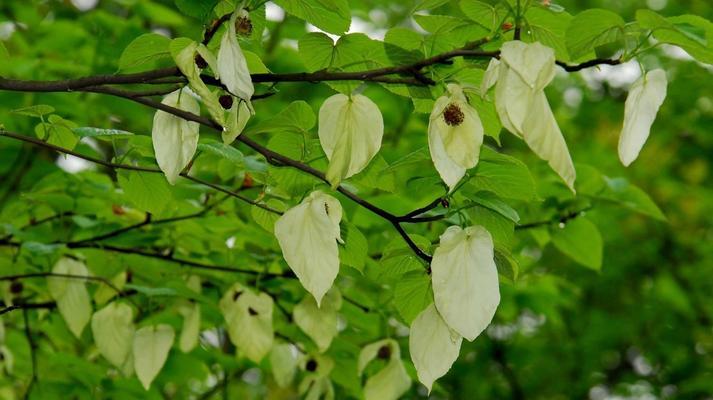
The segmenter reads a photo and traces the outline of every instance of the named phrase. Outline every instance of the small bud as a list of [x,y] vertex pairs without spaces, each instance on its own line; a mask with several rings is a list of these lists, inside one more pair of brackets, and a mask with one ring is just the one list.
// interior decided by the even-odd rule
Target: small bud
[[501,27],[503,31],[505,31],[509,30],[513,28],[513,24],[510,22],[504,22]]
[[199,54],[198,53],[195,57],[195,61],[196,65],[199,69],[203,69],[207,67],[208,65],[205,59]]
[[443,116],[444,120],[448,125],[453,126],[459,126],[464,120],[465,115],[458,105],[454,104],[455,103],[451,103],[443,110]]
[[379,348],[377,355],[379,359],[389,359],[391,356],[391,349],[388,345],[384,345]]
[[223,95],[219,97],[219,102],[222,107],[227,110],[231,108],[233,104],[233,97],[230,95]]
[[112,213],[115,215],[120,216],[125,214],[126,213],[124,209],[121,205],[113,204],[112,205]]
[[241,36],[247,36],[251,35],[253,28],[252,22],[248,16],[242,16],[237,18],[235,24],[236,32]]
[[441,206],[445,208],[449,208],[450,205],[449,200],[444,198],[445,199],[441,199]]
[[311,359],[309,360],[308,360],[305,366],[305,369],[310,372],[313,372],[317,370],[318,365],[316,361],[317,360]]
[[18,281],[12,281],[10,285],[10,291],[11,293],[16,295],[21,293],[23,290],[23,286],[22,282]]
[[253,187],[254,183],[252,176],[248,173],[246,172],[243,179],[242,187],[245,188],[249,188]]

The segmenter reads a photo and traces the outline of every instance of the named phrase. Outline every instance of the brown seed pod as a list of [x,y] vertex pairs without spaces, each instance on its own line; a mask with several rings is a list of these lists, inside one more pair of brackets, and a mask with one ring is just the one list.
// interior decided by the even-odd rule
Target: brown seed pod
[[223,95],[219,97],[219,102],[223,108],[227,110],[231,108],[233,104],[233,97],[230,95]]
[[238,35],[243,36],[248,36],[252,34],[253,26],[250,18],[246,16],[242,16],[237,18],[235,24],[236,31]]
[[203,69],[207,67],[208,65],[205,59],[199,54],[197,54],[194,59],[197,67],[201,69]]

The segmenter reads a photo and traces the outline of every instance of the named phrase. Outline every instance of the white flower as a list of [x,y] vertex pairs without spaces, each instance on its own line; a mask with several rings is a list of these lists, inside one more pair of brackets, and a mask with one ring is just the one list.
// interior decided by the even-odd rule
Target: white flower
[[[164,173],[169,183],[174,184],[183,169],[188,165],[196,151],[199,137],[199,126],[197,122],[189,121],[158,109],[154,116],[152,131],[152,140],[156,158],[158,165]],[[188,93],[179,89],[166,96],[162,102],[163,104],[196,114],[199,114],[200,107],[196,100]]]
[[323,297],[331,287],[339,271],[339,262],[337,241],[341,242],[339,223],[342,216],[342,209],[338,200],[320,191],[313,192],[298,205],[285,212],[275,223],[274,231],[277,238],[285,259],[298,278],[305,289],[312,294],[319,306]]
[[497,112],[504,127],[517,136],[525,140],[529,147],[541,158],[548,161],[551,167],[573,191],[576,173],[567,146],[545,96],[544,89],[554,78],[555,70],[555,55],[552,49],[536,42],[529,44],[519,41],[510,41],[501,46],[501,63],[491,63],[483,87],[487,91],[488,85],[492,83],[492,75],[495,69],[499,71],[495,92],[495,103]]
[[650,133],[650,129],[667,94],[667,80],[665,72],[659,68],[644,75],[631,86],[625,105],[625,112],[624,123],[619,142],[618,149],[619,157],[623,165],[628,166],[637,158]]
[[491,322],[500,300],[498,274],[494,259],[493,241],[489,232],[481,226],[474,226],[463,229],[457,226],[451,226],[440,236],[440,244],[434,254],[431,266],[433,287],[436,308],[449,326],[460,335],[470,341],[474,340]]
[[449,95],[439,97],[436,101],[429,120],[428,134],[430,154],[437,171],[451,191],[469,168],[473,168],[478,162],[480,150],[483,140],[484,130],[480,119],[475,109],[470,106],[460,86],[450,83],[447,88]]
[[[209,50],[202,44],[197,43],[184,38],[177,38],[172,41],[170,45],[171,53],[177,66],[181,72],[187,79],[192,90],[199,96],[209,112],[212,118],[222,126],[225,126],[225,111],[221,105],[216,94],[207,87],[200,77],[201,72],[196,64],[195,58],[198,53],[208,62],[215,64]],[[211,65],[212,69],[215,66]]]
[[335,94],[327,99],[320,108],[318,133],[321,145],[330,162],[325,176],[333,187],[337,187],[341,181],[363,170],[380,149],[384,128],[382,115],[377,105],[367,97],[359,94],[348,96],[341,94]]

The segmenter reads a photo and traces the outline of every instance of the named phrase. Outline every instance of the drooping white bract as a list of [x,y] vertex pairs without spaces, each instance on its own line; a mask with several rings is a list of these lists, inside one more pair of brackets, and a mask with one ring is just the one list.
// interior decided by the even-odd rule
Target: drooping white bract
[[638,156],[649,135],[651,127],[661,106],[665,99],[667,92],[667,78],[664,70],[658,69],[649,72],[636,81],[630,89],[625,105],[624,124],[619,141],[618,150],[619,158],[624,166],[629,166]]
[[[181,172],[191,160],[197,148],[199,136],[199,126],[197,122],[189,121],[164,111],[158,110],[154,116],[152,131],[152,141],[158,165],[164,173],[169,183],[174,184]],[[200,105],[190,94],[180,89],[166,96],[162,102],[163,104],[196,114],[200,112]]]
[[325,176],[333,187],[337,187],[341,181],[363,170],[380,149],[384,130],[383,118],[377,105],[364,95],[356,94],[349,96],[342,94],[335,94],[327,99],[320,108],[318,133],[321,145],[329,161],[329,166]]
[[290,386],[297,372],[299,350],[293,344],[281,343],[272,347],[269,358],[272,374],[278,386],[284,388]]
[[435,306],[431,304],[419,314],[412,323],[410,328],[409,347],[412,360],[416,369],[419,380],[430,392],[434,381],[446,374],[458,357],[462,340],[460,335],[451,330],[439,314]]
[[331,287],[339,271],[338,242],[342,242],[339,225],[342,215],[342,209],[338,200],[320,191],[313,192],[298,205],[290,209],[275,222],[274,231],[286,261],[298,278],[305,289],[312,294],[319,306],[323,297]]
[[248,15],[245,10],[241,9],[235,11],[231,17],[228,27],[222,38],[217,58],[217,67],[220,80],[232,94],[244,100],[250,109],[250,100],[254,92],[254,88],[246,59],[238,43],[235,22],[238,17]]
[[94,340],[100,353],[114,366],[121,369],[125,369],[127,361],[131,360],[130,355],[132,350],[132,346],[135,330],[133,322],[133,312],[130,306],[122,303],[112,302],[94,314],[91,321],[91,326]]
[[268,354],[272,347],[274,339],[274,331],[272,322],[273,310],[273,301],[271,297],[264,293],[257,294],[237,283],[229,291],[225,293],[219,304],[220,309],[225,319],[231,341],[238,349],[242,353],[251,360],[257,363],[261,361],[264,356]]
[[434,165],[445,183],[451,191],[464,175],[467,169],[475,167],[479,158],[480,148],[483,142],[484,129],[476,110],[470,106],[460,86],[453,84],[447,85],[448,95],[441,96],[436,101],[429,120],[428,135],[430,152]]
[[[502,45],[500,63],[492,62],[488,70],[499,70],[495,93],[495,103],[497,112],[504,127],[517,136],[525,140],[529,147],[541,158],[547,161],[551,167],[573,191],[576,173],[565,141],[547,101],[544,90],[554,77],[555,71],[555,59],[554,50],[537,42],[528,44],[520,41],[509,41]],[[488,73],[482,89],[486,89],[493,82]]]
[[381,358],[388,358],[386,366],[374,375],[368,378],[364,386],[364,396],[365,400],[397,400],[408,390],[411,384],[411,380],[406,371],[401,358],[401,353],[398,343],[392,339],[384,339],[368,345],[364,347],[360,353],[358,360],[358,374],[362,375],[366,367],[372,360],[378,356]]
[[71,332],[79,339],[84,328],[91,318],[92,312],[92,308],[89,296],[85,286],[85,283],[80,277],[89,275],[87,268],[82,262],[71,258],[63,257],[57,261],[52,270],[52,274],[63,275],[70,275],[75,276],[78,278],[61,277],[51,277],[47,278],[48,289],[51,296],[55,301],[60,312]]
[[175,333],[173,329],[170,325],[160,324],[159,325],[147,326],[140,329],[134,334],[133,348],[134,368],[137,376],[145,389],[148,390],[151,384],[165,364],[167,358],[175,337]]
[[293,318],[295,322],[317,345],[319,351],[323,352],[328,349],[333,339],[337,334],[338,311],[341,306],[342,299],[339,290],[334,287],[328,291],[320,306],[318,306],[313,296],[309,295],[305,296],[301,302],[294,307],[293,314]]
[[500,300],[497,270],[494,259],[493,241],[489,232],[481,226],[474,226],[463,229],[457,226],[451,226],[441,235],[439,247],[435,250],[431,264],[433,289],[436,307],[442,317],[451,328],[466,339],[472,341],[490,324]]

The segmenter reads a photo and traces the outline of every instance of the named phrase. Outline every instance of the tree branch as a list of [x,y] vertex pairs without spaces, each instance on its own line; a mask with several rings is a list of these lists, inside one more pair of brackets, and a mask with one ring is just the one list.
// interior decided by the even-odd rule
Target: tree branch
[[[103,160],[89,156],[45,142],[32,137],[8,131],[0,130],[0,137],[7,137],[33,144],[39,146],[51,149],[58,152],[71,155],[112,169],[120,169],[154,173],[163,173],[159,168],[137,166],[126,164],[121,164]],[[182,177],[239,199],[245,202],[276,214],[281,214],[281,212],[261,203],[252,200],[235,192],[201,179],[191,176],[184,172],[179,175]]]

